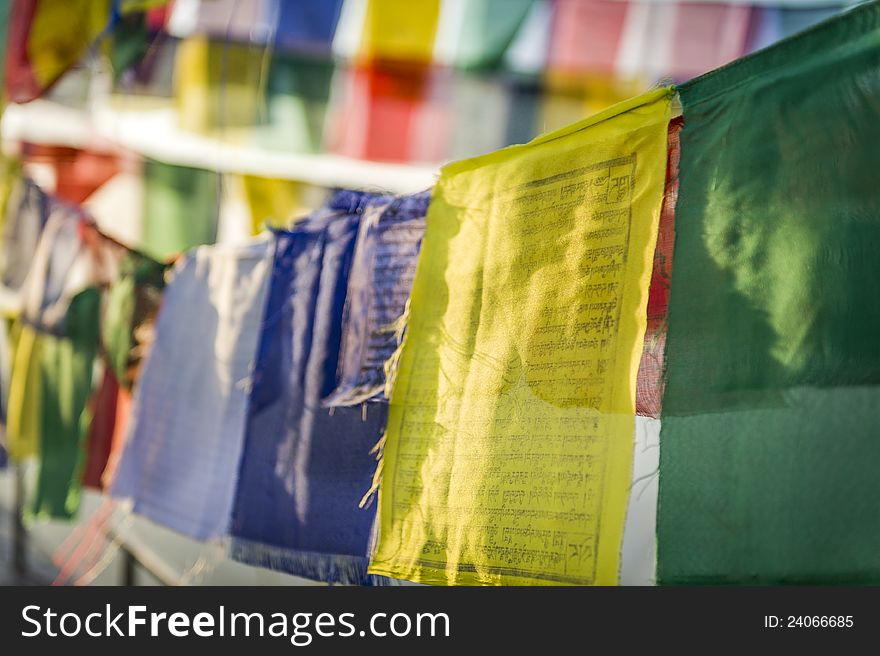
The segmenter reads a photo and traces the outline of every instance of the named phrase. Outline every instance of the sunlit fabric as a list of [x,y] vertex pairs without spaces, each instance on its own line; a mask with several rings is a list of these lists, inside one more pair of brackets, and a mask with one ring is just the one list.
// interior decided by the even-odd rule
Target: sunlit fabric
[[51,192],[53,196],[71,203],[80,204],[120,171],[121,162],[118,155],[105,152],[59,146],[24,143],[22,147],[22,159],[29,165],[37,164],[50,167],[53,172],[54,185],[46,190]]
[[880,197],[876,182],[876,144],[880,138],[880,77],[880,5],[872,2],[762,52],[680,87],[685,124],[681,134],[680,186],[675,222],[676,241],[669,313],[666,393],[663,401],[658,532],[658,580],[662,583],[867,583],[880,581],[880,480],[875,469],[880,453],[877,431],[880,373],[880,295],[876,282],[880,268]]
[[291,232],[275,232],[275,258],[249,406],[248,423],[233,514],[231,555],[237,560],[317,580],[350,584],[378,583],[382,579],[366,575],[368,551],[376,507],[361,509],[357,504],[370,487],[376,462],[371,452],[384,431],[387,410],[384,404],[345,408],[322,409],[320,401],[334,388],[348,278],[361,216],[375,203],[388,203],[388,198],[343,191],[332,198],[328,207],[297,223]]
[[101,302],[101,289],[115,277],[124,251],[119,245],[103,237],[78,209],[59,202],[49,219],[43,232],[22,290],[22,322],[39,334],[34,336],[38,346],[31,352],[29,367],[37,367],[26,372],[23,390],[27,389],[28,382],[39,388],[37,407],[31,410],[36,416],[39,465],[37,484],[31,511],[36,516],[71,518],[78,509],[80,497],[80,469],[83,464],[83,450],[89,426],[88,402],[92,389],[92,372],[98,349]]
[[403,347],[392,393],[379,490],[379,541],[369,569],[374,573],[433,584],[616,584],[632,460],[635,418],[635,381],[644,337],[651,266],[663,196],[671,91],[661,88],[529,143],[444,167],[432,196]]
[[214,243],[217,235],[219,175],[212,171],[171,165],[152,160],[145,160],[144,166],[143,251],[159,261],[199,245]]
[[42,391],[39,370],[41,354],[40,349],[40,338],[33,328],[19,322],[14,325],[10,338],[10,347],[12,358],[7,406],[6,431],[6,445],[11,458],[19,460],[36,455],[39,449],[40,439],[40,413],[42,402]]
[[9,18],[7,39],[5,83],[8,99],[15,102],[27,102],[40,96],[70,68],[77,63],[102,32],[109,27],[110,21],[111,0],[66,0],[62,3],[55,0],[13,0]]
[[440,8],[441,0],[421,0],[415,3],[410,0],[366,0],[367,6],[359,57],[370,60],[395,60],[426,63],[431,62]]
[[198,2],[197,13],[194,29],[196,33],[206,35],[221,41],[233,41],[246,43],[250,41],[265,43],[271,31],[271,20],[275,2],[271,0],[203,0]]
[[430,198],[430,191],[414,195],[398,197],[387,205],[381,205],[364,212],[356,242],[354,259],[349,277],[342,327],[342,338],[337,375],[340,384],[323,402],[326,407],[355,405],[369,401],[386,399],[386,363],[398,348],[403,330],[402,321],[409,298],[418,259],[420,245],[425,229],[425,216]]
[[132,500],[134,511],[172,529],[197,539],[219,538],[227,533],[245,424],[248,391],[252,374],[271,267],[271,243],[265,238],[233,247],[202,247],[189,252],[176,266],[173,278],[166,287],[155,330],[155,339],[135,390],[127,442],[112,485],[112,496]]
[[402,62],[383,62],[359,65],[347,70],[340,93],[345,100],[334,111],[328,145],[336,152],[353,158],[386,161],[410,161],[416,149],[427,150],[417,144],[420,128],[427,128],[420,119],[428,107],[433,72],[429,66]]
[[443,0],[441,7],[434,57],[440,62],[466,70],[498,69],[502,66],[505,53],[517,35],[536,0]]
[[335,68],[332,60],[302,56],[277,51],[271,58],[265,83],[265,124],[256,128],[255,140],[261,147],[297,152],[319,152],[322,147],[325,122],[331,90],[331,85]]
[[68,306],[72,298],[87,288],[109,284],[118,274],[120,262],[125,252],[124,248],[100,234],[92,223],[77,207],[57,201],[42,233],[22,289],[22,319],[44,333],[64,334]]
[[306,185],[295,181],[265,178],[256,176],[242,176],[242,183],[245,197],[251,216],[252,230],[255,234],[269,227],[281,228],[290,226],[299,216],[303,215],[304,200]]
[[630,3],[610,0],[554,0],[552,36],[550,43],[549,66],[560,71],[582,71],[614,73],[617,61],[617,55]]
[[268,51],[266,45],[196,36],[183,39],[177,47],[174,62],[175,69],[174,82],[177,116],[180,127],[186,130],[218,136],[228,140],[242,141],[248,136],[250,127],[259,123],[263,109],[263,79],[268,58]]
[[343,0],[298,0],[294,3],[287,0],[275,0],[270,11],[277,12],[277,17],[274,27],[275,38],[274,45],[277,50],[322,55],[329,55]]

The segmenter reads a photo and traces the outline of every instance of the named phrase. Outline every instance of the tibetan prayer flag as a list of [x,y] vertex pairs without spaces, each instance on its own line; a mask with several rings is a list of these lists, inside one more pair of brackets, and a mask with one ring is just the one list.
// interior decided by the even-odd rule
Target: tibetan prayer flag
[[54,181],[53,187],[45,189],[59,199],[76,204],[81,204],[98,189],[119,172],[121,163],[118,155],[97,151],[59,146],[24,143],[22,147],[22,159],[30,165],[46,166],[52,170]]
[[339,385],[324,402],[326,407],[356,405],[367,401],[387,399],[385,366],[398,348],[415,271],[421,242],[425,229],[425,216],[430,198],[430,192],[395,198],[391,203],[370,208],[363,213],[355,248],[344,312],[338,370]]
[[199,245],[214,243],[217,233],[219,175],[212,171],[171,165],[152,160],[145,160],[144,166],[143,250],[152,257],[162,260]]
[[84,449],[89,423],[88,403],[92,390],[92,371],[97,353],[100,305],[100,291],[93,287],[80,292],[70,300],[65,314],[63,335],[49,334],[40,335],[40,427],[39,470],[35,495],[31,512],[36,517],[69,518],[75,515],[79,507],[81,489],[80,472],[84,462]]
[[9,15],[6,49],[6,71],[5,75],[6,93],[9,100],[20,103],[28,102],[40,96],[70,68],[76,64],[99,35],[109,26],[111,5],[111,0],[68,0],[61,2],[54,0],[14,0]]
[[618,53],[630,3],[611,0],[554,0],[553,8],[552,36],[550,40],[549,67],[561,72],[579,71],[597,73],[614,73],[616,66]]
[[259,335],[271,265],[271,244],[266,238],[236,247],[202,247],[189,252],[178,264],[165,292],[155,329],[155,339],[135,390],[127,442],[111,490],[114,497],[132,499],[134,511],[178,532],[203,540],[222,537],[227,532],[244,430],[248,391]]
[[375,584],[384,580],[367,575],[368,556],[376,508],[362,509],[357,505],[371,484],[376,463],[371,451],[385,430],[386,405],[324,409],[319,402],[334,388],[349,272],[361,216],[377,203],[386,204],[389,198],[342,191],[332,198],[328,207],[297,223],[291,232],[276,232],[274,265],[253,384],[233,515],[231,555],[237,560],[312,579],[349,584]]
[[90,417],[82,478],[82,486],[99,490],[103,489],[102,478],[111,452],[113,436],[117,419],[116,415],[118,406],[119,384],[116,378],[109,369],[105,369],[101,382],[91,401]]
[[426,63],[431,62],[440,8],[440,0],[420,0],[416,3],[409,0],[368,0],[362,38],[360,56],[368,60],[387,60]]
[[250,127],[260,122],[264,99],[263,95],[265,68],[269,57],[266,45],[212,39],[202,36],[193,36],[181,41],[177,48],[174,62],[175,70],[174,83],[180,127],[185,130],[238,140],[246,138]]
[[680,87],[684,118],[667,345],[667,381],[663,403],[658,530],[658,582],[668,584],[709,583],[758,584],[803,583],[880,583],[880,490],[877,409],[880,405],[880,287],[880,195],[876,181],[877,148],[880,137],[880,3],[868,3],[799,35]]
[[14,326],[11,337],[12,360],[7,407],[6,437],[9,456],[16,461],[36,455],[39,451],[40,435],[40,418],[42,390],[40,375],[40,363],[41,359],[40,338],[36,331],[27,325],[19,322]]
[[[494,76],[470,74],[456,74],[452,79],[452,106],[450,112],[455,124],[450,136],[446,141],[445,157],[436,159],[457,160],[484,154],[508,145],[507,137],[508,115],[513,111],[513,102],[510,91],[510,85]],[[528,129],[534,130],[534,123]],[[532,137],[531,132],[526,141]]]
[[0,249],[0,278],[4,287],[14,292],[18,292],[24,283],[42,234],[55,203],[33,182],[27,178],[22,178],[13,188],[7,206],[7,213],[3,230],[2,249]]
[[[28,412],[34,412],[38,418],[31,424],[38,432],[40,463],[32,512],[36,516],[70,518],[78,511],[80,495],[80,470],[83,464],[84,446],[90,421],[88,403],[92,390],[92,373],[98,349],[102,287],[115,277],[123,248],[102,236],[77,208],[59,202],[48,220],[23,287],[22,321],[37,332],[38,348],[33,349],[21,390],[26,393],[29,381],[38,388],[37,403]],[[24,331],[20,339],[29,337]]]
[[298,152],[317,152],[321,150],[324,128],[335,65],[331,60],[275,52],[268,67],[268,75],[266,83],[266,123],[256,130],[255,139],[261,147]]
[[420,119],[429,106],[429,93],[431,89],[432,71],[430,67],[420,64],[382,62],[355,66],[345,71],[342,107],[335,112],[335,120],[331,122],[332,135],[329,140],[334,151],[351,158],[390,161],[411,161],[413,153],[420,149],[418,131],[422,127]]
[[496,69],[501,67],[504,56],[530,12],[536,0],[443,0],[438,28],[435,55],[439,61],[465,70],[477,70]]
[[104,491],[112,488],[116,473],[126,443],[127,429],[131,411],[131,392],[124,387],[120,386],[114,414],[115,420],[108,457],[101,478],[101,486]]
[[276,50],[321,55],[329,55],[342,5],[342,0],[298,0],[294,3],[287,0],[274,0],[277,17],[274,45]]
[[103,352],[107,365],[118,383],[130,390],[137,379],[141,363],[145,358],[153,338],[155,320],[161,301],[166,265],[134,251],[128,251],[120,264],[118,274],[109,285],[103,315],[101,333]]
[[257,234],[268,227],[281,228],[289,227],[299,218],[308,213],[307,205],[309,193],[313,189],[305,183],[289,180],[275,179],[246,175],[241,177],[243,192],[250,213],[252,233]]
[[659,418],[664,384],[666,331],[668,327],[668,309],[673,255],[675,208],[678,191],[678,172],[680,153],[680,133],[682,125],[681,117],[676,117],[669,126],[666,183],[660,219],[647,307],[647,327],[638,375],[636,394],[637,414],[647,417]]
[[272,0],[199,0],[194,27],[195,33],[207,35],[221,41],[245,43],[252,41],[264,42],[270,31],[269,17]]
[[391,399],[379,493],[379,541],[369,569],[372,573],[434,584],[616,584],[634,441],[636,376],[645,332],[647,298],[663,194],[671,91],[663,88],[609,108],[602,113],[526,144],[444,167],[433,194],[412,295],[411,311]]

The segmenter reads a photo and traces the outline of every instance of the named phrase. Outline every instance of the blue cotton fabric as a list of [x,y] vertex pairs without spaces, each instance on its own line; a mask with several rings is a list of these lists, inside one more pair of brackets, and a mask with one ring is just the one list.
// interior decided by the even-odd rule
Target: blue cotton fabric
[[177,265],[172,279],[166,287],[155,329],[155,338],[135,389],[126,445],[110,492],[114,497],[130,499],[135,512],[169,528],[199,540],[215,539],[227,536],[247,414],[248,392],[258,345],[271,268],[272,242],[265,238],[246,245],[201,247],[189,252]]
[[294,3],[287,0],[275,0],[277,15],[277,26],[275,32],[275,47],[282,50],[304,53],[321,54],[329,53],[342,6],[342,0],[298,0]]
[[237,492],[233,508],[231,555],[240,561],[322,581],[354,585],[381,584],[388,580],[366,574],[376,508],[360,509],[359,502],[371,484],[377,461],[370,452],[384,433],[387,415],[385,405],[330,409],[322,408],[321,401],[334,387],[348,279],[361,217],[367,209],[390,201],[385,197],[345,192],[336,194],[328,206],[300,222],[292,231],[275,232],[274,263],[250,400]]
[[343,322],[342,345],[339,358],[338,387],[323,401],[326,407],[355,405],[370,401],[387,401],[385,365],[399,347],[402,336],[402,320],[410,294],[425,226],[425,217],[430,199],[430,191],[398,198],[388,204],[365,212],[359,231],[352,270],[350,275]]

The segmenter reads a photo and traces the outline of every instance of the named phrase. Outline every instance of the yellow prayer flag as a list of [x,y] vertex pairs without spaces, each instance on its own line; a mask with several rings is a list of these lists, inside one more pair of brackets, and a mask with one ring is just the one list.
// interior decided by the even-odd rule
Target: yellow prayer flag
[[315,208],[308,204],[309,189],[306,184],[301,182],[246,175],[242,177],[245,196],[251,216],[253,234],[257,234],[268,226],[276,228],[290,227],[298,217],[303,216]]
[[181,40],[175,61],[175,91],[180,127],[188,131],[211,134],[235,142],[246,140],[252,126],[263,121],[265,117],[264,81],[266,68],[269,62],[269,51],[265,46],[212,40],[200,34]]
[[27,53],[35,79],[43,88],[51,84],[82,57],[92,43],[109,24],[111,5],[110,0],[68,0],[64,2],[39,2],[35,8],[27,41]]
[[368,0],[361,47],[361,54],[367,59],[384,59],[420,62],[429,62],[432,58],[440,8],[440,0]]
[[435,188],[411,300],[411,315],[392,394],[379,495],[379,537],[370,572],[433,584],[616,584],[632,461],[636,378],[646,324],[646,306],[664,185],[667,131],[672,92],[663,88],[621,103],[595,116],[525,144],[445,167]]
[[40,376],[40,340],[35,330],[23,324],[16,324],[13,328],[12,341],[14,352],[10,380],[7,423],[7,447],[11,459],[19,460],[38,454],[41,428],[40,418],[42,394],[42,382]]

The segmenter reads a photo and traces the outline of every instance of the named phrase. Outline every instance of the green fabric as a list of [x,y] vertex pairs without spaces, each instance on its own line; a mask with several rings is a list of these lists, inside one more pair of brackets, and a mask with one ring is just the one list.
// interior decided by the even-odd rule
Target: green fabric
[[41,335],[41,350],[40,373],[42,384],[40,462],[36,493],[32,513],[39,517],[70,518],[77,512],[80,500],[80,472],[84,457],[84,441],[89,424],[88,402],[92,387],[92,373],[97,351],[99,327],[100,291],[90,287],[73,298],[65,318],[65,336]]
[[658,579],[660,583],[880,583],[880,441],[877,430],[880,404],[880,189],[877,184],[877,146],[880,136],[880,6],[875,2],[680,87],[685,125],[681,135],[680,181],[667,345],[667,382],[663,405],[658,522]]
[[298,152],[319,152],[322,147],[322,140],[334,69],[333,60],[306,57],[282,53],[274,53],[269,68],[266,95],[268,124],[257,131],[255,140],[259,145],[274,149]]
[[505,53],[513,40],[535,1],[533,0],[467,0],[464,5],[464,15],[454,60],[455,65],[461,68],[470,70],[494,68],[500,67]]
[[149,33],[147,28],[145,15],[141,13],[133,13],[122,16],[114,27],[110,41],[110,60],[114,81],[118,81],[122,74],[141,60],[147,53],[150,46]]
[[102,343],[107,364],[120,384],[130,389],[133,384],[142,355],[138,346],[137,332],[155,316],[164,286],[165,265],[135,252],[129,252],[121,262],[119,275],[111,284],[108,291],[101,331]]
[[152,257],[162,260],[201,244],[213,243],[216,238],[218,210],[218,175],[212,171],[171,165],[147,159],[144,164],[144,227],[143,250]]

